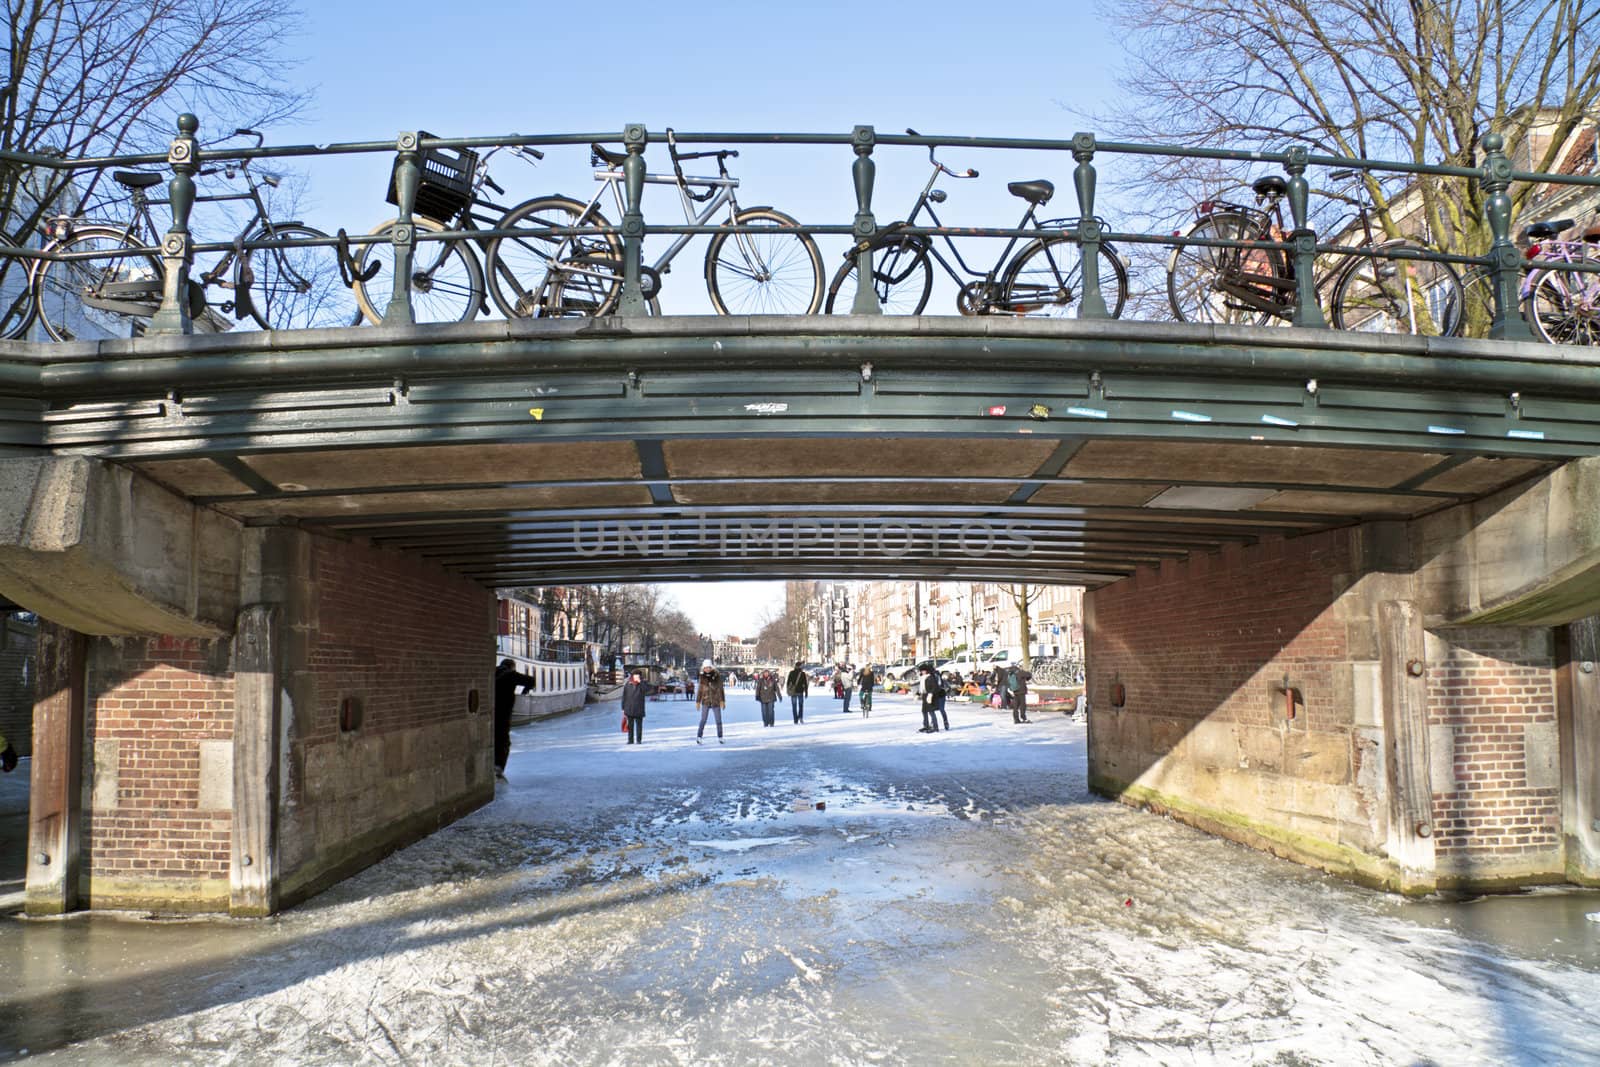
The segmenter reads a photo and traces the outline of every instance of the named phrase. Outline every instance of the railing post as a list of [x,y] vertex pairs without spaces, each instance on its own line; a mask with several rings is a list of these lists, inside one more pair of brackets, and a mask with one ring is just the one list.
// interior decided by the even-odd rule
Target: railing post
[[1315,259],[1316,233],[1308,224],[1309,184],[1304,175],[1308,163],[1309,149],[1304,146],[1291,146],[1286,154],[1285,167],[1289,175],[1287,196],[1294,228],[1290,235],[1294,247],[1296,286],[1295,306],[1292,322],[1295,326],[1326,329],[1327,324],[1320,307],[1315,282]]
[[624,276],[617,314],[628,317],[644,316],[649,313],[641,285],[641,259],[645,226],[642,213],[642,195],[646,172],[643,154],[649,139],[645,124],[630,124],[625,127],[623,139],[627,155],[623,168],[626,197],[626,209],[622,222],[624,250]]
[[1533,340],[1532,333],[1520,313],[1519,302],[1523,258],[1510,238],[1512,202],[1507,191],[1511,183],[1512,164],[1504,152],[1504,137],[1495,131],[1484,136],[1483,145],[1487,153],[1479,180],[1480,189],[1486,193],[1485,209],[1493,241],[1486,257],[1488,267],[1493,273],[1494,311],[1489,333],[1490,338],[1509,340]]
[[189,270],[193,257],[189,222],[196,195],[194,177],[199,168],[197,134],[199,124],[197,116],[184,112],[177,118],[178,134],[170,144],[168,162],[175,174],[168,184],[172,223],[162,243],[163,287],[160,307],[152,317],[147,333],[152,334],[191,334],[193,329],[190,307],[190,283]]
[[420,138],[418,132],[401,132],[396,141],[395,187],[398,216],[391,233],[393,248],[393,273],[391,299],[384,316],[384,325],[410,326],[415,323],[411,291],[416,239],[413,211],[420,178],[419,153]]
[[877,230],[871,203],[875,174],[875,163],[871,156],[875,145],[875,128],[869,125],[857,125],[852,132],[852,145],[856,157],[852,165],[852,171],[857,207],[853,225],[853,235],[857,242],[857,287],[850,314],[880,315],[884,312],[876,295],[873,277],[871,242]]
[[1093,133],[1077,132],[1072,137],[1072,153],[1078,164],[1073,173],[1080,214],[1077,231],[1083,276],[1083,291],[1078,315],[1079,319],[1102,319],[1111,318],[1100,285],[1100,256],[1102,228],[1095,214],[1096,173],[1092,163],[1097,146]]

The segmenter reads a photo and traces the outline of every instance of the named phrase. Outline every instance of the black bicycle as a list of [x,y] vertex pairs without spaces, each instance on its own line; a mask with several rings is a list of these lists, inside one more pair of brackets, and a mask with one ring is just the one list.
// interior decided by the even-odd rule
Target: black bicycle
[[[226,330],[237,324],[269,329],[344,327],[360,321],[355,299],[342,277],[336,248],[297,243],[329,236],[297,221],[272,220],[261,189],[278,186],[279,176],[251,171],[248,158],[201,170],[198,175],[244,179],[244,191],[197,195],[196,203],[247,202],[253,211],[232,239],[235,245],[192,273],[188,309],[205,329]],[[164,231],[157,223],[150,208],[169,202],[148,192],[166,180],[161,173],[118,169],[110,177],[128,193],[129,216],[122,222],[87,221],[79,218],[58,218],[49,223],[46,250],[74,258],[39,261],[29,280],[34,311],[48,334],[59,341],[140,333],[160,306],[165,282],[163,261],[147,249],[159,245]],[[254,137],[258,148],[264,139],[258,131],[240,128],[233,136]],[[15,330],[19,335],[31,323],[24,321]]]
[[[1294,256],[1279,248],[1247,247],[1253,243],[1284,242],[1286,233],[1280,205],[1289,190],[1286,178],[1271,174],[1253,182],[1256,207],[1215,199],[1203,201],[1196,208],[1197,220],[1183,236],[1216,244],[1185,244],[1174,247],[1167,264],[1169,304],[1179,322],[1285,325],[1292,320],[1298,283]],[[1356,193],[1353,224],[1339,229],[1351,234],[1353,254],[1314,276],[1319,298],[1325,292],[1332,323],[1338,329],[1372,332],[1456,336],[1463,323],[1463,286],[1450,263],[1420,258],[1426,247],[1404,238],[1386,239],[1372,227],[1373,210],[1363,185]],[[1356,171],[1331,172],[1334,181],[1358,181]]]
[[[934,227],[944,227],[933,206],[944,203],[949,195],[934,186],[941,175],[956,179],[978,178],[976,169],[958,173],[939,161],[932,146],[928,149],[933,171],[905,220],[883,226],[867,247],[872,251],[872,287],[885,314],[921,314],[931,294],[934,263],[958,284],[957,309],[963,315],[1006,315],[1075,318],[1079,312],[1083,287],[1081,249],[1073,231],[1081,221],[1076,218],[1037,220],[1036,213],[1054,197],[1054,184],[1044,179],[1008,183],[1008,191],[1029,205],[1015,229],[1036,231],[1039,236],[1011,237],[987,272],[969,266],[951,237],[904,233],[903,228],[917,227],[924,211]],[[1129,285],[1125,264],[1109,244],[1101,243],[1101,288],[1110,317],[1119,317],[1128,297]],[[828,287],[826,313],[850,313],[858,286],[858,248],[852,248]],[[1026,243],[1012,255],[1020,240]]]

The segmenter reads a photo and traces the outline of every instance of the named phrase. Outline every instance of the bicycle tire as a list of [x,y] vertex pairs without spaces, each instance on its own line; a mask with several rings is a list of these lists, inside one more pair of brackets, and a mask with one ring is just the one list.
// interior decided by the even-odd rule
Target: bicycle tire
[[18,250],[18,246],[9,238],[0,233],[0,339],[13,339],[22,337],[27,331],[36,315],[36,308],[31,295],[31,261],[7,253]]
[[[83,295],[106,283],[149,282],[158,301],[164,272],[159,258],[147,252],[101,259],[43,261],[34,278],[34,298],[37,317],[52,340],[63,341],[130,337],[143,332],[143,317],[91,308],[83,303]],[[67,253],[97,252],[108,255],[142,246],[122,230],[109,227],[84,227],[47,246],[48,251]]]
[[[1546,268],[1539,271],[1528,280],[1528,296],[1522,300],[1522,312],[1537,337],[1550,344],[1589,346],[1600,344],[1600,292],[1590,293],[1584,289],[1600,290],[1595,275],[1564,272]],[[1586,263],[1594,261],[1585,256]]]
[[[928,302],[933,281],[928,242],[921,237],[908,236],[893,239],[874,249],[872,255],[872,284],[884,314],[921,314]],[[858,258],[853,252],[841,266],[829,286],[824,309],[827,314],[851,314],[857,289]]]
[[[415,243],[412,300],[414,322],[418,324],[442,322],[468,321],[476,316],[484,305],[484,283],[481,268],[466,239]],[[367,243],[357,257],[357,280],[354,287],[357,300],[364,317],[374,323],[382,323],[391,297],[393,284],[393,241]],[[417,215],[412,221],[419,230],[444,232],[446,225]],[[391,219],[374,228],[370,235],[384,237],[390,235],[398,220]],[[374,262],[380,265],[376,274],[365,282],[358,280]]]
[[[1341,270],[1334,285],[1331,303],[1332,323],[1336,329],[1364,332],[1434,336],[1457,336],[1464,320],[1465,293],[1459,276],[1449,263],[1425,260],[1355,257]],[[1393,247],[1421,250],[1423,246],[1408,242],[1397,242]]]
[[[1169,305],[1178,321],[1211,324],[1265,325],[1276,317],[1272,313],[1244,305],[1230,298],[1220,287],[1222,277],[1241,270],[1243,249],[1185,244],[1177,246],[1169,257],[1167,271]],[[1216,212],[1196,221],[1183,236],[1187,238],[1228,241],[1258,241],[1264,236],[1259,224],[1248,216],[1232,212]],[[1287,274],[1287,263],[1278,250],[1262,250],[1267,273],[1282,276]]]
[[[1081,307],[1082,273],[1081,247],[1075,239],[1063,235],[1035,238],[1013,258],[1004,275],[1000,288],[999,310],[1005,313],[1046,317],[1077,318]],[[1111,318],[1119,318],[1127,300],[1129,285],[1126,268],[1110,246],[1102,244],[1100,258],[1102,295]]]
[[821,308],[824,295],[824,273],[820,253],[812,238],[800,230],[798,221],[768,206],[740,210],[732,221],[735,226],[773,226],[772,234],[719,232],[712,237],[706,254],[705,277],[710,301],[719,315],[742,314],[813,315]]
[[[244,252],[235,271],[235,293],[248,293],[248,316],[261,328],[270,330],[350,327],[361,322],[363,313],[352,287],[345,284],[338,261],[338,250],[332,246],[289,246],[260,248]],[[329,237],[320,230],[301,224],[275,224],[249,238],[253,242],[288,242]]]
[[570,198],[548,195],[512,207],[494,228],[522,230],[516,237],[491,239],[485,255],[485,269],[491,298],[505,317],[590,317],[609,313],[621,293],[623,248],[620,239],[611,234],[564,237],[539,231],[553,228],[610,225],[599,211]]

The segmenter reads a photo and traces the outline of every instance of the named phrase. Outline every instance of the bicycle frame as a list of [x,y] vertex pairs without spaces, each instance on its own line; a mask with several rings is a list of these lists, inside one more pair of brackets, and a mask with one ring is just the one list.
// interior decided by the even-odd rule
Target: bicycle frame
[[[1007,262],[1020,237],[1014,235],[1008,239],[991,268],[985,273],[967,263],[951,235],[943,234],[939,236],[957,265],[953,266],[940,252],[934,239],[925,242],[926,253],[942,268],[950,279],[964,286],[965,279],[981,280],[985,285],[992,284]],[[931,195],[940,175],[949,171],[936,161],[933,172],[914,203],[914,207],[903,224],[916,227],[918,218],[925,210],[935,226],[942,229],[947,228],[934,209]],[[1030,202],[1014,229],[1045,229],[1034,219],[1039,205]]]
[[[705,226],[722,209],[726,207],[728,220],[732,222],[739,210],[734,191],[739,186],[739,180],[731,177],[688,177],[680,181],[675,175],[645,174],[645,184],[672,185],[677,187],[687,226]],[[620,217],[626,210],[623,194],[624,175],[620,171],[607,169],[595,171],[594,179],[605,184],[584,207],[584,216],[591,212],[608,188]],[[647,269],[658,276],[669,271],[671,262],[697,234],[679,234],[667,248]],[[703,209],[697,212],[693,208],[694,201],[687,190],[691,187],[702,187],[714,190]]]

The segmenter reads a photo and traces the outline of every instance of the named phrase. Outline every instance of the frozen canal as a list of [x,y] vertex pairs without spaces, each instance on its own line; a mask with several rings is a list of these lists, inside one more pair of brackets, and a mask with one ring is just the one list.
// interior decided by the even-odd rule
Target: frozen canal
[[727,743],[697,746],[686,702],[651,702],[643,748],[625,746],[614,704],[519,730],[508,776],[493,804],[287,914],[259,923],[98,917],[42,922],[0,920],[0,1056],[51,1063],[872,1064],[1600,1064],[1600,922],[1600,895],[1546,893],[1457,904],[1398,902],[1086,794],[1083,728],[1054,713],[1015,727],[1006,714],[966,707],[952,711],[953,732],[921,735],[909,700],[880,697],[870,721],[826,698],[810,700],[806,724],[763,728],[748,689],[733,696]]

